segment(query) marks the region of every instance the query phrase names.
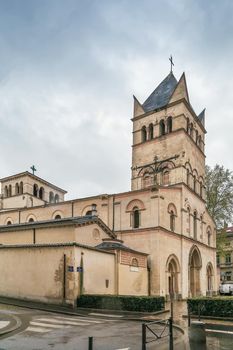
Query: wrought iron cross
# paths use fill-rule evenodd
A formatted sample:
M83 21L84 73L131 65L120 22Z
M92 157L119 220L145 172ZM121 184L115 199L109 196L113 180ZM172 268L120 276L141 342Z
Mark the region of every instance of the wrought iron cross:
M169 59L169 60L171 63L171 70L170 70L172 73L172 66L174 66L172 55L171 55Z
M29 168L32 170L33 176L36 170L37 172L37 170L34 165Z

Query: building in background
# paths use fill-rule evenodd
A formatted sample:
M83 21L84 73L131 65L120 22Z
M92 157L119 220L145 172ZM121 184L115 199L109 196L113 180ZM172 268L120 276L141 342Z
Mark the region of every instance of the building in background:
M231 226L232 227L227 227L226 232L227 233L223 233L224 236L224 237L223 241L221 245L222 247L221 252L217 250L217 266L219 267L220 271L220 280L223 281L233 281L233 227ZM222 234L222 233L218 233L218 234Z

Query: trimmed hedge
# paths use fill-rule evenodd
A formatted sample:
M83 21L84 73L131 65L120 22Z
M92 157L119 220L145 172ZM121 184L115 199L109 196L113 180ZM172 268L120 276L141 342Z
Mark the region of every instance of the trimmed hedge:
M83 295L77 299L77 306L80 307L100 309L120 310L127 311L152 312L163 310L165 306L165 298L157 296L150 297L144 296L126 296L104 295Z
M187 302L190 312L195 315L199 315L198 314L200 308L200 314L204 316L225 317L233 317L233 297L205 297L201 298L196 298L188 299Z

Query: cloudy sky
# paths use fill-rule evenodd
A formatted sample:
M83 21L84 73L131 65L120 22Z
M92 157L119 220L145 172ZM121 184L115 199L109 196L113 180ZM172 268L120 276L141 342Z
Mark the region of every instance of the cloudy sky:
M132 94L136 95L140 102L144 101L156 86L169 72L168 57L172 54L175 62L174 73L177 78L185 71L192 105L197 114L206 106L206 127L208 132L206 140L207 164L212 165L219 163L233 171L233 144L233 1L221 0L204 1L200 0L160 0L114 0L0 0L0 143L1 155L0 178L26 170L34 163L38 171L37 175L69 191L67 199L105 193L130 190L131 136L132 127L131 122L133 103Z

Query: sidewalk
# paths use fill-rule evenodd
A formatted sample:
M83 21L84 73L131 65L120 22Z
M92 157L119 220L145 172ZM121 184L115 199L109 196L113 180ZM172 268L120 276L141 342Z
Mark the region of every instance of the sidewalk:
M12 298L0 297L0 304L14 305L14 306L45 311L49 312L60 313L70 315L81 316L85 317L86 316L90 316L90 314L97 314L100 316L112 318L116 318L124 320L139 321L147 321L157 320L163 318L169 318L169 310L164 310L156 312L151 313L143 312L123 311L119 310L95 309L85 308L77 308L79 307L73 308L72 306L64 305L57 305L26 300L21 300Z

